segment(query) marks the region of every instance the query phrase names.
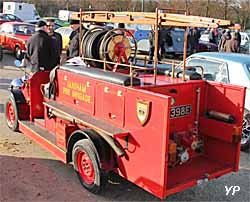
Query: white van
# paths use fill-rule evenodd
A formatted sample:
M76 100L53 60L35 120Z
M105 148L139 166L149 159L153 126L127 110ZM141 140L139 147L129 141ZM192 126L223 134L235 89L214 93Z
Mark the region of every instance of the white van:
M70 17L70 15L75 11L63 10L59 10L58 17L60 20L68 22L66 21L69 21Z
M35 7L34 4L25 3L13 2L3 2L3 13L7 14L11 14L16 16L20 18L21 20L26 21L32 20L36 20L40 19L40 17L37 12Z

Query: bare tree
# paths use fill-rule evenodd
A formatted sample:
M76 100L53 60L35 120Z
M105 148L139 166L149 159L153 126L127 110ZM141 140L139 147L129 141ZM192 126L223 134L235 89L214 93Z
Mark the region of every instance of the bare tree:
M207 0L206 11L206 17L209 17L209 10L210 4L210 0Z

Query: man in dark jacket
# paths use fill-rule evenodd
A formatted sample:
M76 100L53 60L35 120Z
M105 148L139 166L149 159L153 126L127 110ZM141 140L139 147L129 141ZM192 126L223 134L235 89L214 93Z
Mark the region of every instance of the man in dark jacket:
M191 53L195 53L199 51L199 40L201 35L200 34L199 30L195 27L194 27L192 28L191 28L188 34L188 44L190 48Z
M47 22L47 31L49 36L51 37L53 49L53 57L52 62L54 63L53 66L59 65L60 64L60 60L62 51L62 38L61 34L54 31L54 26L55 24L53 19L48 19Z
M47 27L46 23L43 21L39 21L36 26L36 30L35 34L32 35L27 42L27 59L29 60L31 67L31 72L36 72L46 70L50 70L54 67L52 62L53 49L51 41L51 39L48 35L46 31Z
M236 40L238 41L240 47L241 41L241 35L238 29L235 29Z
M69 47L67 55L70 58L79 56L80 52L79 40L80 32L80 21L78 20L70 20L70 23L71 27L73 30L69 38L70 38Z

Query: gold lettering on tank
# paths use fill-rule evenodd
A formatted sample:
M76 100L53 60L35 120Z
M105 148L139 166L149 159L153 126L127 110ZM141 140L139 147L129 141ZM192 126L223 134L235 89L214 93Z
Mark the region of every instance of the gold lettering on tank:
M63 94L79 100L90 104L91 102L91 96L89 95L87 95L87 84L80 83L68 80L66 84L67 85L63 87L62 91Z

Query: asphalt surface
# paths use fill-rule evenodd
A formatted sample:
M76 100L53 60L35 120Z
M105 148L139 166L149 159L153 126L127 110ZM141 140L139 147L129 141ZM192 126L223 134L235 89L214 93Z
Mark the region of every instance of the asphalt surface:
M15 133L9 130L6 126L4 116L4 103L8 94L7 88L12 79L18 77L25 75L20 69L13 67L14 59L11 54L5 52L3 60L0 63L0 201L3 202L29 201L27 202L54 201L73 201L78 202L82 201L86 202L95 201L161 201L152 195L133 184L115 175L111 177L110 182L105 192L101 195L94 195L85 190L80 184L73 170L71 165L65 165L59 161L53 156L31 140L20 133ZM217 179L206 183L172 195L163 201L238 201L250 201L250 161L249 152L241 152L240 168L239 172L228 174ZM233 194L233 187L227 196L225 186L230 187L235 185L235 190L241 189ZM150 161L148 167L150 168Z

